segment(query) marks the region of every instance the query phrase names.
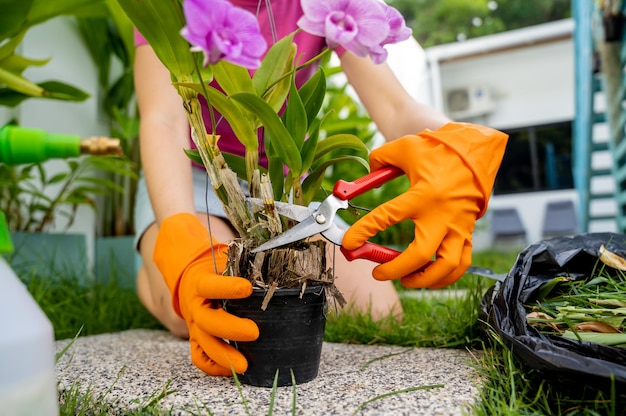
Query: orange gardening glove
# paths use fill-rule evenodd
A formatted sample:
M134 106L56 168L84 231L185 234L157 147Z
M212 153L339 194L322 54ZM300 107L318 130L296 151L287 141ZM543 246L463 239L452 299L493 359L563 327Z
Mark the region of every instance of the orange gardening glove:
M221 299L236 299L248 297L252 292L252 284L242 277L224 276L220 274L225 269L227 257L227 246L212 240L207 229L194 214L182 213L167 217L160 226L153 257L171 292L174 310L187 322L192 362L203 371L211 375L232 375L231 367L238 373L243 373L247 368L247 359L225 340L242 341L252 341L258 339L259 331L257 325L251 320L237 317L226 312L221 305Z
M404 286L412 288L440 288L451 284L460 278L471 264L472 234L476 220L485 213L497 171L503 156L508 136L501 132L485 127L464 123L450 123L435 131L427 130L417 135L409 135L390 142L371 152L370 163L372 171L385 166L395 166L404 171L409 179L411 187L403 194L377 207L350 227L343 239L343 246L349 250L358 248L370 237L392 225L410 218L415 224L415 238L405 251L394 259L378 266L372 271L376 280L389 280L401 278Z

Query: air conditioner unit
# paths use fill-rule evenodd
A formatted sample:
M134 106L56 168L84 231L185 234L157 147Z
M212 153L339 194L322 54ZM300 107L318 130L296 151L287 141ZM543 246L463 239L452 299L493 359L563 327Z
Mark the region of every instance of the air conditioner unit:
M458 120L467 119L488 114L493 111L494 105L488 88L483 85L473 85L447 90L444 95L445 99L445 111L453 119Z

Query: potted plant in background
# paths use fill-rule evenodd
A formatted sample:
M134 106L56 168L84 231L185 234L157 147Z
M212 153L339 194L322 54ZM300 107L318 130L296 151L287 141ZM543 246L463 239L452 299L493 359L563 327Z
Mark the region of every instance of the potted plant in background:
M1 1L0 6L3 12L0 18L0 105L13 108L28 98L37 98L79 102L85 100L89 95L83 91L69 84L53 80L37 83L32 82L23 76L23 72L28 68L34 66L42 66L48 63L50 59L31 59L16 53L27 32L34 26L63 15L89 15L101 12L100 2L85 0L61 0L51 3L44 1L27 0L18 2L14 1Z
M211 31L220 29L206 26L207 20L188 18L210 12L215 3L231 12L233 6L225 0L186 0L181 11L181 1L162 2L155 0L119 0L130 19L149 42L162 62L170 71L174 85L182 98L198 153L189 152L190 157L199 156L230 220L240 237L230 245L228 273L248 278L264 293L261 302L257 303L253 318L259 326L261 337L254 343L261 343L264 331L263 321L272 313L272 302L282 290L295 290L296 299L306 286L318 286L317 293L329 292L334 286L332 273L326 269L324 241L300 242L265 252L251 253L252 249L289 228L294 224L279 216L274 207L273 201L286 201L306 206L318 196L328 168L341 161L352 160L367 168L367 162L361 157L350 155L354 150L367 151L366 145L355 135L339 133L324 137L319 133L326 114L319 114L326 93L326 76L321 68L302 86L297 87L293 78L299 69L315 63L329 53L330 48L308 62L299 62L293 33L279 40L270 48L262 61L257 62L264 52L257 47L265 43L249 38L242 57L230 56L209 41ZM369 55L376 60L384 59L384 44L404 39L410 34L398 12L377 1L369 1L357 11L374 20L375 44L362 44L360 36L368 36L366 27L362 27L359 35L343 46L359 55ZM246 150L244 158L222 153L217 146L217 138L213 133L216 120L209 120L206 124L212 127L207 131L200 107L199 96L203 96L228 122ZM302 1L305 17L301 21L305 30L325 37L324 22L329 13L354 18L349 14L358 10L348 2L324 2L324 7L313 7L317 0ZM294 370L296 382L308 381L317 374L317 367L309 374L296 373L298 369L277 363L251 363L244 376L258 369L265 371L262 384L273 379L276 368L280 370L278 384L291 384L289 369ZM251 196L262 199L264 206L251 209L236 177L247 179ZM258 132L262 127L268 163L267 168L260 167L258 159ZM322 339L314 333L316 348L309 355L319 363ZM226 15L215 18L236 32L242 21L227 21ZM296 259L310 259L307 269L296 270ZM282 342L275 340L273 348L292 343L288 333ZM323 327L324 309L318 308L318 315ZM339 45L338 39L329 37L329 45ZM277 320L287 319L291 315L283 312ZM249 34L255 32L248 27L239 28ZM201 65L199 52L203 52L205 66ZM220 88L207 84L214 79ZM243 379L257 385L257 379ZM266 350L262 355L277 357ZM251 76L249 68L257 68ZM333 151L335 158L326 158ZM246 316L239 309L238 316ZM262 306L268 307L261 313Z
M99 197L96 201L98 212L95 245L95 277L103 282L114 278L121 286L134 288L139 259L134 247L134 206L140 162L138 137L139 125L138 112L134 93L133 74L134 51L133 26L119 5L116 0L105 0L106 12L103 16L76 17L77 25L82 37L98 70L99 107L108 120L109 135L120 139L123 156L128 164L128 170L124 172L107 172L102 174L105 179L113 182L123 191Z
M96 156L72 159L65 162L65 168L53 176L48 173L43 162L16 166L0 163L0 207L7 217L9 227L13 234L16 250L12 258L12 266L20 273L30 272L66 274L70 269L78 276L88 276L87 251L84 234L47 234L57 218L66 218L66 228L73 223L78 207L83 206L95 207L95 195L121 191L115 183L99 179L100 172L127 173L127 166L120 158ZM20 2L3 2L0 20L0 105L8 109L15 108L26 99L35 98L75 102L83 101L89 97L87 93L69 84L54 80L34 83L23 76L23 71L32 66L44 66L50 59L35 60L20 55L17 51L29 29L53 18L66 15L81 16L97 16L103 14L103 3L99 1L83 0L64 0L53 2L32 0Z

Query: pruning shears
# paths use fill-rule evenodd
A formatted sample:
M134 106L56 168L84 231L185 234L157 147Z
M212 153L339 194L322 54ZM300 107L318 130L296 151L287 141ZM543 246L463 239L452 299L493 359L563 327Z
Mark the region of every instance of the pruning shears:
M279 214L297 222L295 226L280 234L252 250L252 252L260 252L289 244L319 234L340 248L347 260L365 259L380 263L386 263L401 254L399 251L367 241L360 247L354 250L348 250L342 246L342 241L347 228L342 228L336 224L335 217L338 210L349 208L349 200L380 186L402 175L403 171L395 167L383 167L351 182L340 180L335 183L332 193L322 203L315 208L275 201L274 206ZM471 266L465 272L486 277L500 281L504 280L507 274L499 274L488 268ZM253 205L263 206L263 200L256 198L248 198L248 202Z
M296 225L251 251L258 252L282 246L294 242L319 234L334 244L339 246L342 252L348 260L361 259L367 259L379 263L387 262L398 256L400 252L390 248L369 242L354 250L347 250L342 245L343 236L347 230L337 225L334 220L338 210L349 208L349 200L402 175L403 171L395 167L386 167L370 173L352 182L341 180L337 181L331 194L318 206L314 208L275 201L274 206L279 214L296 221ZM248 198L251 203L262 203L260 199Z

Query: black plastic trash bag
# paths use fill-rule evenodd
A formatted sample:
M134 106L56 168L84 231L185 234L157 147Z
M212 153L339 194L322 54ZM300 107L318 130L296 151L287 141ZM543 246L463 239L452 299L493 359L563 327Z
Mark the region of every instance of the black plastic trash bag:
M543 378L559 384L563 391L577 395L583 390L601 391L609 395L613 381L616 394L620 401L626 398L626 348L608 346L564 338L560 336L540 333L536 328L527 323L525 304L532 303L539 287L558 276L568 276L576 280L589 279L598 262L600 246L604 245L608 250L622 257L626 257L626 235L607 233L597 233L568 237L559 237L543 241L529 246L520 253L514 265L504 280L495 284L484 296L481 303L480 319L483 330L497 333L513 354L525 365L541 374Z

